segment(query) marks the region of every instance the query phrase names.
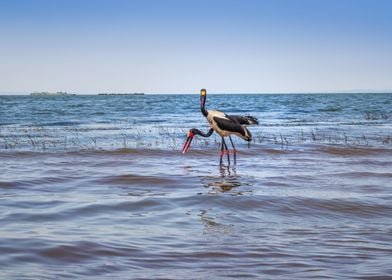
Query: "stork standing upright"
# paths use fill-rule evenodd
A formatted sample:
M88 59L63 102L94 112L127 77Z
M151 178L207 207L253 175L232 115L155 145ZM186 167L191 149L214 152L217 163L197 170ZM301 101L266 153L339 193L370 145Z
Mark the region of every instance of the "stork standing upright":
M221 142L220 165L223 165L223 156L226 150L228 164L230 166L230 159L229 150L225 141L224 137L229 137L233 150L234 160L234 164L236 164L236 154L237 152L232 139L230 135L235 135L249 142L252 140L252 136L248 129L247 129L246 125L258 124L257 118L249 116L228 115L220 111L212 110L206 110L205 107L206 97L207 93L206 89L201 89L200 94L200 102L201 110L202 114L206 117L210 125L210 129L206 134L197 129L193 128L188 132L188 136L186 141L183 147L182 154L186 153L189 149L192 141L195 135L198 135L204 137L210 137L214 131L218 133L221 137L222 141Z

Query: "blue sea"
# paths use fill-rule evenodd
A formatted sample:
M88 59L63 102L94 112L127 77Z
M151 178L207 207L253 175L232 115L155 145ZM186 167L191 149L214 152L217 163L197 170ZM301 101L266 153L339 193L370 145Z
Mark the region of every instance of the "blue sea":
M216 133L208 138L196 138L187 154L181 152L188 131L193 127L208 132L208 123L200 111L199 95L148 95L0 96L0 279L299 279L392 279L392 94L211 94L207 96L206 108L224 111L229 114L255 116L260 125L248 127L254 137L250 143L233 136L237 151L237 164L228 165L224 156L224 166L219 166L220 138Z

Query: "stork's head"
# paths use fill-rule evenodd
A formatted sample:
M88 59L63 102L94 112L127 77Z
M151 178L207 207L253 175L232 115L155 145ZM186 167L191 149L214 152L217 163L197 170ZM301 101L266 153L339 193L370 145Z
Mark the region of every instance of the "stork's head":
M207 92L206 89L201 89L200 92L200 102L201 108L204 108L205 106L206 96Z
M189 151L190 146L193 139L195 135L195 133L194 129L193 129L189 130L189 131L187 135L187 138L186 143L185 141L182 151L183 155L184 154Z

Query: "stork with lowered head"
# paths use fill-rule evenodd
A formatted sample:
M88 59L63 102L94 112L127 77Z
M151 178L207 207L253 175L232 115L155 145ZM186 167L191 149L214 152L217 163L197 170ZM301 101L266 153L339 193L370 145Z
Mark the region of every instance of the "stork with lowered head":
M215 130L221 137L220 160L220 165L223 166L223 156L226 151L228 163L230 166L230 158L229 151L224 137L229 137L233 149L234 160L234 164L236 164L236 154L237 152L232 139L230 135L235 135L249 142L252 140L252 136L246 125L257 125L258 121L256 117L250 116L228 115L223 112L215 110L206 110L205 105L207 93L206 89L201 89L200 94L200 105L202 114L206 117L211 129L206 133L204 133L198 129L194 128L189 130L187 139L183 147L182 152L184 154L188 152L193 138L197 135L204 137L210 137Z

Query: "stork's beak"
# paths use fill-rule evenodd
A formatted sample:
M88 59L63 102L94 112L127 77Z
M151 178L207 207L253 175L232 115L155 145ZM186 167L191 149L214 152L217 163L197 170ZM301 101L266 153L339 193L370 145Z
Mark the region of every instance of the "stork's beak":
M186 142L185 141L182 151L183 155L184 154L189 151L190 146L193 139L194 135L191 131L189 131L188 136Z

